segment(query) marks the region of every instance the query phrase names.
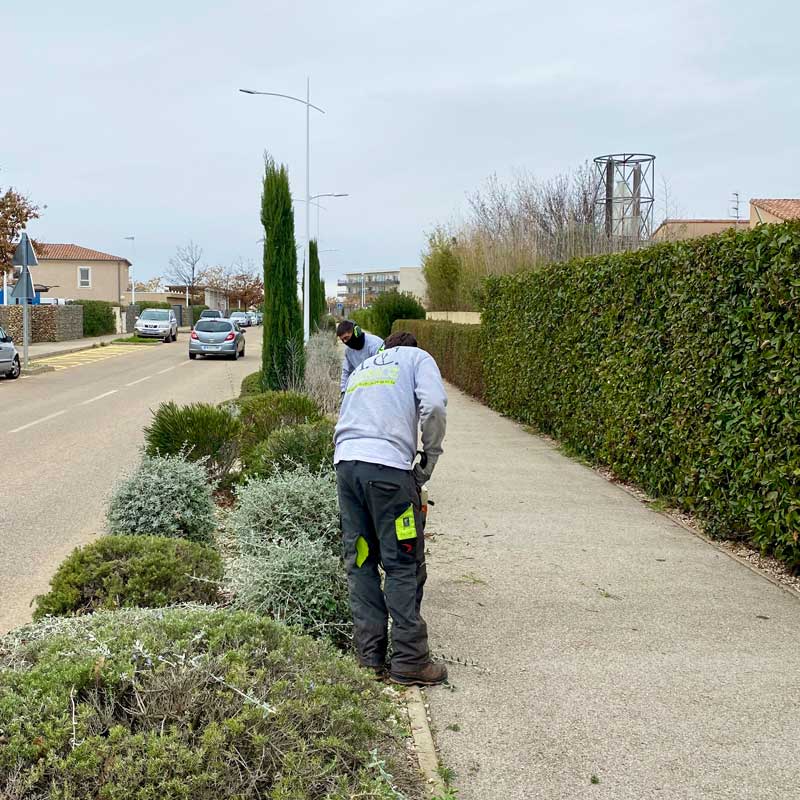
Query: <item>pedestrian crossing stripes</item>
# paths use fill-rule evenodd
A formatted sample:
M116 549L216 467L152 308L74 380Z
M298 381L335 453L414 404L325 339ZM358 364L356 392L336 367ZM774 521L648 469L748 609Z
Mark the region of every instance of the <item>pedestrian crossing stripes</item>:
M54 370L59 371L90 364L147 349L143 346L117 345L110 345L105 347L94 348L61 355L55 355L35 360L34 364L51 366Z

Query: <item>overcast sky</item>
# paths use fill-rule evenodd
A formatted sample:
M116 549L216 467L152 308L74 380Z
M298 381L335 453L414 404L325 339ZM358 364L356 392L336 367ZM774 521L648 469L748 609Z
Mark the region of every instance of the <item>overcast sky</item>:
M0 8L4 67L0 83L5 114L0 131L0 186L14 185L48 208L30 231L43 241L70 242L131 257L128 235L136 236L136 278L163 274L176 246L192 239L203 247L207 263L229 263L238 257L260 261L259 197L263 150L288 165L294 195L305 194L304 106L284 100L241 95L238 86L301 95L309 74L313 101L328 113L312 117L311 192L348 192L351 197L326 201L320 224L322 263L330 292L343 271L418 265L426 230L464 209L465 196L493 172L505 177L523 169L545 178L605 152L639 151L656 153L656 176L669 178L673 200L685 215L727 217L733 190L744 197L800 197L800 93L798 89L800 6L788 0L671 0L657 4L641 2L417 0L356 2L145 0L125 4L94 0L43 1ZM298 242L304 236L304 208L295 206Z

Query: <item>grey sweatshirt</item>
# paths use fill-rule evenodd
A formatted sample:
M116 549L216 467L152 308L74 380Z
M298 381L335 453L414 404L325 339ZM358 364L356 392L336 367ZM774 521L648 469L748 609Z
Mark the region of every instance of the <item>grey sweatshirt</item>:
M379 352L383 344L383 340L379 337L365 332L365 342L363 347L359 350L345 346L345 355L343 359L340 391L344 392L350 375L363 361Z
M441 453L446 424L446 395L439 369L434 359L425 351L415 347L395 347L368 358L350 375L334 436L335 449L334 464L343 461L363 461L411 471L416 454L420 426L423 449L434 463Z

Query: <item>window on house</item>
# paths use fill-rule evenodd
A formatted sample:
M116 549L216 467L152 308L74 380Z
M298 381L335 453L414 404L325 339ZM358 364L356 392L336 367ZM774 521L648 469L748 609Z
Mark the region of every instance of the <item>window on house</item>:
M91 267L78 267L78 288L91 288Z

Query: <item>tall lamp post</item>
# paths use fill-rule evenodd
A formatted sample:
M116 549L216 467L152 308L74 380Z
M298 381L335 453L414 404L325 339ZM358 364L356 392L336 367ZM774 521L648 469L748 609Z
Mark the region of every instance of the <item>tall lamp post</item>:
M307 92L305 100L290 95L272 92L259 91L250 89L240 89L239 91L246 94L279 97L301 103L306 106L306 236L305 249L306 255L304 265L303 318L303 328L304 342L308 341L310 333L310 301L308 273L309 267L310 225L310 208L311 204L310 183L310 112L312 108L324 114L324 110L310 103L310 79L307 78Z

